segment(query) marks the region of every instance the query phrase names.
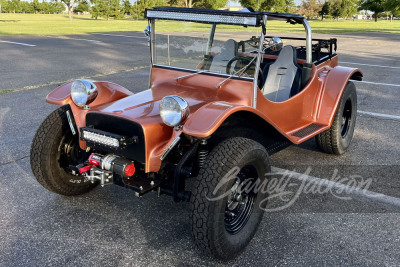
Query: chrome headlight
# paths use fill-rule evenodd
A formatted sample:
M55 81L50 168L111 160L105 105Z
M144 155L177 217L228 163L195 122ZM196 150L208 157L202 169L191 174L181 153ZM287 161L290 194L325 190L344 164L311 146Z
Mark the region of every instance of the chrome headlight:
M96 98L97 94L97 88L93 83L93 82L86 80L76 80L72 83L71 90L71 96L73 101L77 106L82 107L90 103Z
M163 121L166 125L174 127L179 125L181 123L188 117L189 113L189 107L187 102L182 98L178 96L165 96L160 103L159 109L160 111L160 115Z

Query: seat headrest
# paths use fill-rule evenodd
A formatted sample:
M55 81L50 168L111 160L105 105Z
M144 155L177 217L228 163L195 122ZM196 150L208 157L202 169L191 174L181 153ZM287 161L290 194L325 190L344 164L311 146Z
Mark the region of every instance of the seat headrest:
M290 63L291 65L292 61L297 67L297 58L296 53L297 55L296 49L295 47L288 45L281 50L278 57L274 63L282 64L284 65Z
M236 41L232 39L230 39L226 41L221 49L221 54L220 52L219 57L225 59L229 60L238 55L238 45Z

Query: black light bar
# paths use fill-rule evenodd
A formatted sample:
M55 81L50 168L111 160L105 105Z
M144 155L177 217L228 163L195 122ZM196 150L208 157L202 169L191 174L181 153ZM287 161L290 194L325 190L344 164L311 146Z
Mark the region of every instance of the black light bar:
M152 19L161 19L170 20L187 21L198 22L211 24L215 23L222 24L253 26L260 27L264 15L268 16L268 20L283 20L294 24L303 22L304 17L296 14L269 12L254 12L232 11L222 10L204 9L188 8L166 7L153 7L155 8L145 10L145 18Z
M105 146L115 148L119 148L120 146L120 142L123 137L122 136L109 133L99 130L87 127L83 127L79 130L81 130L81 139L88 142L100 144Z
M215 23L220 24L236 25L249 26L259 26L260 20L260 16L255 13L245 12L234 12L217 10L199 9L185 8L163 7L156 7L152 9L146 9L145 14L145 18L150 18L169 20L187 21L196 22L206 23L211 24Z
M138 137L136 136L129 138L116 134L103 131L89 127L82 127L80 130L81 135L80 135L82 140L90 143L104 146L113 148L115 149L122 148L129 144L138 142Z

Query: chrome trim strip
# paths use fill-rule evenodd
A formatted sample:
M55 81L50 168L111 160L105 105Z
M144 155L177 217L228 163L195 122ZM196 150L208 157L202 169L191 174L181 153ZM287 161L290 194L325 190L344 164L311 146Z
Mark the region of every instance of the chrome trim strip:
M163 153L160 157L161 160L163 160L169 153L173 148L180 140L180 136L177 136L171 143L167 148L165 148Z
M69 125L71 129L72 134L75 135L76 135L75 127L74 127L70 114L68 109L66 112L66 113Z

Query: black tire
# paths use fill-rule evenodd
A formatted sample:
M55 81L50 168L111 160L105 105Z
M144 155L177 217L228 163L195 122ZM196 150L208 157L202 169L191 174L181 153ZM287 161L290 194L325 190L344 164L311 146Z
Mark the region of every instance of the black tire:
M237 201L236 207L232 196L235 195L231 191L239 180L238 178L222 180L230 171L235 168L240 171L236 177L260 179L259 182L263 182L265 178L265 174L270 172L270 167L268 153L262 145L252 140L239 137L233 137L222 142L213 149L205 162L204 167L200 169L199 174L196 179L195 189L192 195L191 232L197 246L204 251L211 254L215 257L225 260L234 258L245 248L255 234L263 216L264 212L266 194L262 190L258 192L248 192L248 194L241 194L241 200ZM220 181L223 186L217 187ZM223 198L217 198L227 193ZM217 197L216 201L211 199Z
M38 182L47 189L55 193L68 196L73 195L79 195L87 192L94 188L98 183L93 184L82 176L78 176L72 175L68 168L70 164L76 165L83 161L87 155L84 151L79 148L79 138L77 134L73 136L69 126L66 112L70 107L67 105L59 108L52 112L42 123L37 131L32 143L30 155L30 160L32 171Z
M357 97L356 88L353 82L348 82L339 103L333 123L331 128L321 133L316 136L316 142L318 147L325 152L331 154L335 154L339 155L343 154L347 150L351 143L353 136L356 122L357 112Z

